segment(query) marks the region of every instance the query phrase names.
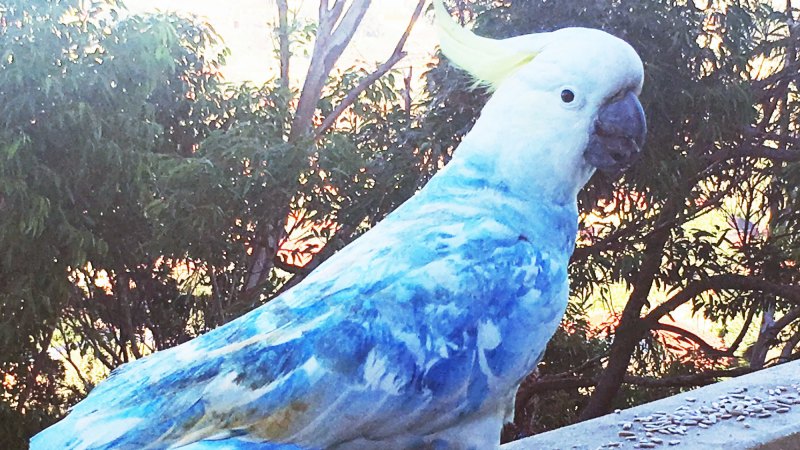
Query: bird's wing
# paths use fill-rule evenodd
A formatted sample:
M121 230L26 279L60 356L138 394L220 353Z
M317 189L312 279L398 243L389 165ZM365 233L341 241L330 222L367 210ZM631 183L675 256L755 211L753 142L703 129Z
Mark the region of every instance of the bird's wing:
M525 277L549 277L542 258L513 230L489 218L445 228L438 217L412 237L398 231L406 228L388 223L331 258L307 280L274 301L218 329L182 345L124 366L96 388L62 423L44 432L66 446L42 446L49 436L38 435L32 448L177 448L197 442L236 438L244 442L292 442L308 448L323 448L354 439L378 440L410 429L422 434L441 428L485 401L492 371L503 364L503 355L477 355L479 345L493 351L504 337L494 323L481 335L480 317L493 314L497 317L522 295L519 291L538 282ZM77 429L59 441L59 429Z

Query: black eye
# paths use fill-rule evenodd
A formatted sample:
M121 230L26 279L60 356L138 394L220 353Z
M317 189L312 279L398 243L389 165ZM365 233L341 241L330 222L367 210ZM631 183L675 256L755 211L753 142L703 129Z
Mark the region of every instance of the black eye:
M567 89L566 89L561 92L561 98L564 103L570 103L575 99L575 95L571 90Z

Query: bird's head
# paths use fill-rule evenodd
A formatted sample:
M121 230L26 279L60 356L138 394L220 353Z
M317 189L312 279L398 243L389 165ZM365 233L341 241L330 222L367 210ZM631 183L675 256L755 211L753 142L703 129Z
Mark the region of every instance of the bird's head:
M458 25L450 16L441 1L435 2L442 53L454 64L469 73L478 85L484 85L493 92L471 134L464 140L465 152L497 152L493 157L493 169L506 178L536 178L537 189L556 189L569 196L576 194L596 169L617 173L627 168L641 151L646 136L646 120L638 97L643 85L643 68L641 60L631 46L622 40L602 31L583 28L567 28L547 33L539 33L498 40L478 36Z

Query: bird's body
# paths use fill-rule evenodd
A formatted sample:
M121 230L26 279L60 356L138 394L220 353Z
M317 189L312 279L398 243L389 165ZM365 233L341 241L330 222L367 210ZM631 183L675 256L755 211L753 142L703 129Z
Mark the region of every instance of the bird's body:
M327 261L299 285L267 305L194 340L122 367L78 405L65 421L37 438L36 448L97 448L120 449L169 448L206 440L200 448L234 442L290 442L302 448L415 448L442 440L450 448L490 448L499 441L499 432L520 380L533 368L539 357L530 348L543 349L562 316L567 300L566 263L574 242L576 219L575 205L539 204L531 210L529 198L516 197L504 187L488 185L481 167L451 166L429 183L425 189L365 235ZM59 427L87 430L79 435L59 433Z
M34 437L31 449L360 449L496 449L503 421L511 414L516 390L522 378L534 368L563 315L568 296L567 265L574 246L577 224L576 195L596 168L618 169L626 166L644 140L644 116L636 97L642 83L642 65L632 48L620 40L600 31L575 28L499 41L476 37L448 22L443 25L443 51L456 56L454 61L496 89L477 122L458 148L451 162L411 199L367 233L329 259L294 288L248 314L194 340L121 367L89 394L64 420Z

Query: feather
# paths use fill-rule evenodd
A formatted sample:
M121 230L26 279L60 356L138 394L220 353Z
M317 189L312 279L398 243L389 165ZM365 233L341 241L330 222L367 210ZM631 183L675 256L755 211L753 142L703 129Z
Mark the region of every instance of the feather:
M477 85L485 86L494 91L506 78L534 59L538 52L532 48L521 51L509 45L503 41L479 36L470 31L463 28L451 17L444 5L442 0L434 0L436 27L439 36L442 53L456 66L470 74ZM530 43L534 35L528 35L528 42Z

